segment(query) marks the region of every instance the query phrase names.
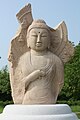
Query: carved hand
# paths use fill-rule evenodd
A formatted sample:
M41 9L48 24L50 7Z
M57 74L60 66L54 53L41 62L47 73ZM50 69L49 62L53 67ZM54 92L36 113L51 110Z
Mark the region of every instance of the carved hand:
M21 80L25 82L25 83L26 88L29 84L31 82L37 79L45 76L46 75L44 71L40 70L36 70L30 74L26 77Z

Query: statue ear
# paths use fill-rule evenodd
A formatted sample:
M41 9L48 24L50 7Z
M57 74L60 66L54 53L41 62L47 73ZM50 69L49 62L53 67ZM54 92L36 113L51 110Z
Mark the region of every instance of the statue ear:
M29 41L29 37L27 37L27 47L30 48Z
M48 45L48 50L50 48L51 42L49 42Z
M29 32L27 32L27 37L26 35L27 43L27 47L30 48L29 41Z
M27 44L28 48L30 48L29 41L27 39Z
M28 48L30 48L29 44L27 44Z

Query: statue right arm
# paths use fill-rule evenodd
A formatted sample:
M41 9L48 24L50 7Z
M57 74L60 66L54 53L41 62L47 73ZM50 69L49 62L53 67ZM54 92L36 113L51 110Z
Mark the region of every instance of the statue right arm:
M25 82L25 86L27 87L28 86L30 82L34 81L40 77L44 76L46 74L42 71L40 70L36 70L21 80Z

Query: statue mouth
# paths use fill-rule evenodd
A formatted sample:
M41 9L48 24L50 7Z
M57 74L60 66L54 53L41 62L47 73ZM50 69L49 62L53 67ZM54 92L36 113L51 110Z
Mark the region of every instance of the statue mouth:
M42 42L37 42L36 45L37 47L41 47L42 46Z

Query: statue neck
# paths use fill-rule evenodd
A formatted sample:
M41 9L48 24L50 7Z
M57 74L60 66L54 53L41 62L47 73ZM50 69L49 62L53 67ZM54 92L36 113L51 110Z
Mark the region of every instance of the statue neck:
M41 56L46 54L47 52L47 50L41 51L36 51L31 49L31 54L37 56Z

